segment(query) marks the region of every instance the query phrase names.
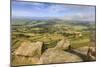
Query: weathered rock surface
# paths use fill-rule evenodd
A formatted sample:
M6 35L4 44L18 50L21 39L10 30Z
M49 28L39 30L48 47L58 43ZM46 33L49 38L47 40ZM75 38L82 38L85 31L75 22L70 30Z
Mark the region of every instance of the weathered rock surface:
M13 56L12 64L13 66L20 65L24 65L35 64L39 64L39 58L37 57L30 57L24 56L20 56L14 55L16 56Z
M32 42L34 43L28 42L23 42L19 48L14 51L13 56L13 60L12 61L13 65L21 65L34 64L39 64L39 62L40 64L39 59L41 55L41 51L43 43L41 42Z
M58 42L55 48L64 50L69 49L70 43L70 41L66 39L62 39L62 40Z
M14 55L29 56L39 55L40 57L41 53L41 49L43 48L41 48L43 44L42 42L32 42L34 43L28 42L23 42L19 48L14 51Z
M65 52L65 51L53 48L50 48L48 49L44 52L40 58L40 62L43 64L56 63L70 62L76 62L83 61L80 57L76 55L69 52Z
M76 50L78 50L82 53L86 54L89 58L90 56L92 60L95 60L96 58L96 47L95 47L83 46L85 47L81 47Z
M73 62L77 62L84 61L85 58L87 60L88 57L86 55L88 51L89 48L86 46L87 47L83 47L75 49L70 49L69 51L70 41L66 39L61 39L63 40L59 41L55 47L46 49L45 51L42 51L44 43L43 45L43 42L38 42L40 41L36 42L23 42L18 49L15 50L13 54L14 54L13 59L13 64L18 65L33 64L43 64L58 63ZM95 52L94 48L91 48L90 51L91 56L94 55L94 51Z

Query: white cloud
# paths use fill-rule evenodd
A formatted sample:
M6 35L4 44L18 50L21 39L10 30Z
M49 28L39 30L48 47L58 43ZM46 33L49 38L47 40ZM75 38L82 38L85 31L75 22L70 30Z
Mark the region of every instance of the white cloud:
M76 13L76 14L68 16L65 16L60 19L67 20L77 20L90 21L95 21L95 14L88 14L80 13Z

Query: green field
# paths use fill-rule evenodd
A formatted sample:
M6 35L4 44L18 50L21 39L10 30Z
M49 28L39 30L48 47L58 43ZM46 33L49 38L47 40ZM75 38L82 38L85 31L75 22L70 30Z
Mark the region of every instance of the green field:
M64 38L68 38L71 42L73 47L77 46L75 47L82 46L80 45L83 43L84 45L82 45L83 47L85 44L86 47L87 42L88 44L92 41L90 40L95 40L95 24L91 24L93 23L89 24L89 23L87 24L83 23L85 24L82 23L82 25L80 21L79 25L77 22L76 24L73 22L70 23L70 21L54 21L56 22L52 21L54 22L50 21L52 22L48 21L50 22L46 21L38 21L24 22L26 21L22 22L22 20L17 21L19 20L15 21L18 23L21 23L19 24L14 24L13 22L12 27L12 46L13 44L12 49L14 46L14 49L17 44L18 46L20 42L18 41L23 41L24 38L24 40L37 41L41 41L45 43L47 43L47 44L52 46L53 44L54 43ZM74 33L78 32L82 35L80 36L79 36L76 34ZM78 45L73 45L76 44Z

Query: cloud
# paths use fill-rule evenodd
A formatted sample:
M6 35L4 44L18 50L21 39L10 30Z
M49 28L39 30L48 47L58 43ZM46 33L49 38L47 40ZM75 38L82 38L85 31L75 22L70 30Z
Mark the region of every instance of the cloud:
M87 6L75 5L59 4L49 3L44 3L30 2L13 2L12 9L12 15L15 16L21 17L19 16L23 17L21 16L32 17L56 17L68 19L72 19L85 20L94 20L95 16L95 7L91 6Z
M64 18L62 19L71 20L77 20L90 21L95 21L95 15L91 14L78 13L77 14L69 16L62 17Z
M62 12L66 10L66 7L62 5L53 5L55 4L51 5L48 9L49 12L53 13L57 13Z

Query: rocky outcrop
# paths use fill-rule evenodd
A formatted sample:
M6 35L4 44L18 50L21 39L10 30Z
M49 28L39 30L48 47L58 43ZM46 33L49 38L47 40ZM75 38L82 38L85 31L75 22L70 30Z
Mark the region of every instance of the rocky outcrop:
M40 58L40 62L43 64L57 63L71 62L75 62L84 61L81 59L82 58L74 54L69 52L65 52L65 51L53 48L50 48L48 49L44 52Z
M55 48L58 49L66 50L69 49L70 43L71 42L67 39L62 39L62 40L58 42Z
M21 43L20 47L14 51L13 56L12 64L15 65L21 65L34 64L40 64L39 59L41 55L41 52L43 43L41 42L32 42L34 43L28 42L25 42Z
M95 60L96 58L96 47L95 47L83 46L85 47L81 47L77 49L77 50L86 55L87 55L88 58L91 58L91 60Z
M89 47L87 54L87 55L93 59L94 61L96 58L96 48L94 47Z
M74 54L67 51L63 51L66 50L68 50L70 45L70 41L65 39L64 39L60 41L59 41L55 47L54 48L50 48L45 51L40 58L40 62L43 64L56 63L70 62L75 62L84 61L80 58L82 57L78 57L80 56Z
M59 41L55 47L46 49L47 50L43 50L44 45L43 42L38 42L40 41L34 42L25 42L21 43L20 47L14 51L13 56L14 54L12 63L16 65L20 65L35 64L43 64L58 63L73 62L77 62L84 61L84 58L86 58L87 61L87 58L85 57L88 57L84 55L89 54L89 56L93 56L94 57L93 55L95 55L95 51L94 48L91 47L90 49L87 47L83 47L76 49L72 49L70 43L71 42L67 39L61 39L63 40ZM84 56L83 58L82 54L83 52Z
M20 46L19 48L14 51L14 55L29 56L33 56L36 55L40 56L41 54L41 49L43 48L41 48L43 44L42 42L32 42L34 43L28 42L23 42Z

